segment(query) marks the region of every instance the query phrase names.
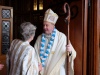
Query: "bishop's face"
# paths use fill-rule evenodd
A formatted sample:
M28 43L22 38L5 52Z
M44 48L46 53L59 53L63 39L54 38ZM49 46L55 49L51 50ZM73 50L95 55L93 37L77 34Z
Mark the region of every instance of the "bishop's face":
M51 23L46 21L45 22L44 20L43 27L45 34L49 34L47 35L51 34L54 29L55 26Z

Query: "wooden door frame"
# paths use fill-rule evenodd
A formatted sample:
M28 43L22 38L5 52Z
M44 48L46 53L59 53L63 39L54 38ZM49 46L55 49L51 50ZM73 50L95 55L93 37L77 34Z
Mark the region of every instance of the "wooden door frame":
M94 4L93 10L94 12L94 75L99 75L99 31L100 27L99 29L100 25L99 27L100 23L100 15L99 17L100 13L100 0L95 0L97 1L93 0Z
M1 38L0 39L0 60L1 62L0 63L3 64L4 64L4 68L3 68L1 72L0 70L0 75L6 75L7 71L6 60L6 54L3 54L2 52L5 41L2 40L2 37L5 37L3 36L2 23L4 21L9 21L10 24L9 27L10 25L9 29L10 27L9 33L9 37L8 35L9 39L9 43L6 41L6 45L8 43L10 46L10 44L13 39L13 7L5 6L0 6L0 15L1 13L0 18L0 26L1 24L0 29L0 34ZM10 17L8 18L3 18L2 15L2 10L9 10L10 12ZM7 32L6 36L8 34ZM6 27L6 26L5 25L5 27ZM5 34L5 33L4 32L4 34ZM8 49L8 48L7 47L7 49ZM7 51L6 50L6 52L7 52Z
M86 75L87 69L87 32L88 18L88 0L82 0L82 27L83 31L82 29L83 35L83 47L82 45L83 49L82 47L83 51L83 53L82 60L83 58L82 62L83 62L82 66L83 72L82 70L82 75Z
M100 15L99 17L100 13L100 0L91 0L94 2L91 2L95 5L92 5L93 9L92 10L93 14L93 18L94 24L93 22L94 30L94 40L93 38L94 42L93 45L94 43L94 65L93 63L94 70L94 74L92 75L99 75L99 31L100 27L99 29L100 21Z
M87 61L87 75L99 75L99 29L100 19L99 15L100 11L100 1L98 0L90 0L91 2L90 3L90 7L88 19L88 43L87 47L88 45L87 50L88 50L87 53L87 58L88 56Z

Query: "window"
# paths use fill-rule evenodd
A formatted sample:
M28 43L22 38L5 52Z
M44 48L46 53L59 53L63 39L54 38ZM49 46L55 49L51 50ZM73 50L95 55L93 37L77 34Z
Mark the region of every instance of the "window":
M33 7L34 12L35 11L38 10L43 10L43 0L34 0Z

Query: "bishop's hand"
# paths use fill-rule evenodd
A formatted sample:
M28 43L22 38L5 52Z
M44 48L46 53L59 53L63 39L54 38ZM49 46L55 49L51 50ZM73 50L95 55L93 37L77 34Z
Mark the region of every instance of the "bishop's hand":
M71 44L68 44L66 47L67 52L68 54L66 55L71 56L72 52L72 48Z

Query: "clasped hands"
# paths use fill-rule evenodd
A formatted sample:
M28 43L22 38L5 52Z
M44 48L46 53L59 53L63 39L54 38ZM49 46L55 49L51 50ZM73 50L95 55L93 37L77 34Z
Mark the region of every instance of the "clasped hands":
M42 71L42 64L40 62L38 66L39 67L39 71Z
M72 54L72 47L71 43L67 45L66 46L67 52L69 56ZM38 66L39 67L39 71L42 71L42 64L40 62Z

